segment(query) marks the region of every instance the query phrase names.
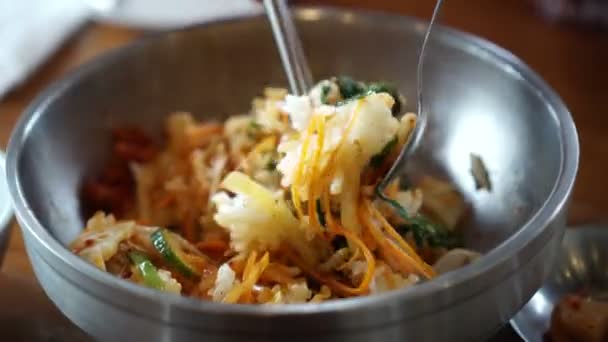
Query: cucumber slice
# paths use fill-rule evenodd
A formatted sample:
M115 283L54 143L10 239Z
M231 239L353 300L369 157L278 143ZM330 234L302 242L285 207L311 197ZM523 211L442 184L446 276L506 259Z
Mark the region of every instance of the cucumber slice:
M173 234L165 229L161 228L151 234L151 240L155 248L170 266L185 276L191 278L200 276L196 269L187 263L179 246L171 235Z
M131 261L136 267L142 278L145 286L155 289L160 290L165 290L165 282L161 278L156 267L152 263L144 254L137 252L130 252L129 257Z

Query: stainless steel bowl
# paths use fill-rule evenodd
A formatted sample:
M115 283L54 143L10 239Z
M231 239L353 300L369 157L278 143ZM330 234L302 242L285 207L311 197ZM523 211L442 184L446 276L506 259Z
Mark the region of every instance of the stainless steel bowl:
M15 130L9 146L8 168L11 191L29 255L41 284L58 307L81 328L101 340L181 341L185 340L312 341L473 341L488 337L511 318L542 284L556 254L564 229L565 211L578 166L578 137L568 110L556 94L531 70L510 53L486 41L448 28L437 27L430 49L425 85L432 113L423 145L411 172L420 174L421 170L451 178L474 208L467 226L467 245L487 254L477 263L416 287L373 297L332 301L316 305L262 306L224 305L164 294L117 279L100 271L70 253L64 246L79 233L84 223L77 194L83 179L97 173L109 153L110 127L128 123L144 126L153 134L160 135L164 118L170 111L187 110L206 120L249 110L251 98L267 85L286 85L269 27L263 16L223 21L144 39L89 63L49 88L29 107ZM321 8L304 8L297 10L297 22L316 78L345 73L361 79L394 81L409 99L415 94L415 57L426 24L414 19L388 14ZM481 155L489 169L494 186L491 193L476 191L469 169L470 152Z
M567 230L564 237L562 249L557 259L555 267L548 279L541 288L524 307L512 320L513 327L526 342L544 342L543 336L550 328L551 315L554 307L563 296L569 293L575 293L582 290L590 291L591 296L597 293L607 294L608 288L608 225L592 225Z

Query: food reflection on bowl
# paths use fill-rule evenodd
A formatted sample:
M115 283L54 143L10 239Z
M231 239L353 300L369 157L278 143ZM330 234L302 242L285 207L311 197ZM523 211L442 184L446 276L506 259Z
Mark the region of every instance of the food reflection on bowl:
M561 298L553 310L551 318L551 326L545 335L545 339L557 342L582 341L589 342L604 342L608 340L608 303L605 298L585 293L581 290L581 294L577 293L568 294Z
M371 340L466 341L486 338L505 323L543 282L564 230L564 214L578 165L578 143L573 122L563 103L534 73L507 52L483 40L440 27L432 41L426 85L433 114L419 152L407 173L414 178L427 174L451 181L471 206L471 215L465 223L465 246L485 254L472 264L413 287L377 295L308 304L276 306L227 305L168 295L117 279L75 256L65 247L79 234L84 224L79 193L84 181L98 175L108 157L112 128L128 125L142 126L151 137L160 138L167 113L178 110L194 113L200 121L224 121L222 115L242 112L250 107L248 102L265 86L285 84L271 34L264 17L220 22L149 38L94 61L47 90L25 113L10 142L8 167L17 214L24 231L26 245L36 273L49 296L66 315L86 331L99 339L176 340L192 339L259 340L309 339L363 341ZM393 81L406 98L414 98L416 51L425 26L413 19L385 14L309 8L297 11L297 19L315 76L320 79L341 73L365 80ZM483 158L492 180L492 192L477 191L469 170L471 152ZM405 111L414 109L406 103Z
M608 249L608 228L604 225L590 225L568 229L565 234L561 250L556 260L554 269L542 287L513 319L512 323L516 331L528 342L539 342L549 338L553 341L604 341L608 336L608 323L606 295L608 287Z

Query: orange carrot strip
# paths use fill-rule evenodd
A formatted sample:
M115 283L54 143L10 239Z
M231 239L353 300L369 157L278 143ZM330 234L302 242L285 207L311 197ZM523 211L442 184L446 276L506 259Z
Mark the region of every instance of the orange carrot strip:
M221 253L222 253L229 249L229 243L223 240L219 239L208 239L210 240L205 240L197 242L195 246L200 250L204 252Z
M397 242L398 246L405 250L405 252L411 256L416 262L421 269L424 270L423 274L429 278L436 276L436 273L433 268L424 261L416 252L395 230L381 213L375 208L371 202L368 202L369 207L372 209L372 213L375 218L380 221L384 228L391 238Z
M166 208L167 207L174 203L175 203L176 198L174 194L168 193L167 193L157 201L155 207L158 209Z

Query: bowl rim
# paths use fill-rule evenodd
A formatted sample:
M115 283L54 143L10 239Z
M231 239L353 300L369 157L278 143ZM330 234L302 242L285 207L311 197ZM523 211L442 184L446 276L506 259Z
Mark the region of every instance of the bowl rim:
M7 203L0 203L0 234L8 227L12 218L14 212L11 198L9 188L7 173L7 168L6 157L4 152L0 151L0 191L3 192L5 196L8 201Z
M246 305L229 305L174 295L169 295L122 280L96 268L72 253L51 235L37 219L23 192L18 171L19 161L29 133L37 120L44 113L46 105L52 102L61 92L98 67L135 51L142 45L149 44L173 34L186 34L190 31L220 25L259 19L259 15L217 20L163 33L157 33L136 40L123 47L107 52L80 66L47 87L27 108L15 127L9 143L7 163L9 187L13 198L16 215L20 222L21 229L43 247L45 254L92 281L114 287L135 298L152 301L199 313L255 317L300 316L362 310L372 307L380 309L398 301L401 305L415 298L432 296L457 286L465 286L476 280L484 280L483 290L516 271L510 268L498 277L484 278L490 270L507 265L510 259L547 230L549 225L565 207L573 188L579 160L579 145L577 131L569 111L557 94L533 71L521 60L508 51L482 38L439 24L434 31L435 39L445 40L449 44L457 43L459 49L464 49L484 59L491 58L509 73L514 73L540 96L558 125L561 145L561 163L558 176L551 192L539 210L514 234L484 255L476 263L438 277L431 282L423 283L413 287L375 295L329 301L317 304L296 304L272 306ZM299 21L336 20L343 23L378 21L406 26L423 33L427 23L420 19L387 12L320 6L297 7L296 15ZM451 299L449 305L467 298L461 296ZM165 321L174 326L180 323ZM159 320L157 316L147 316Z
M1 191L0 197L6 198L6 203L0 203L0 267L2 264L3 258L10 239L12 225L12 221L14 213L13 205L7 177L7 169L6 158L4 152L0 151L0 193Z

